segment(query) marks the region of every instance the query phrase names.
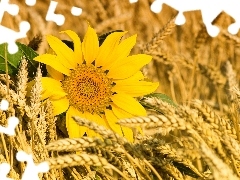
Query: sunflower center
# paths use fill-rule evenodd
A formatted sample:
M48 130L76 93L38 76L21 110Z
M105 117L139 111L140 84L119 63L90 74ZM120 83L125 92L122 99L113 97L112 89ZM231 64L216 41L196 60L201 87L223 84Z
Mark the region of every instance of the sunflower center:
M100 114L104 112L104 109L110 105L111 100L110 98L112 94L112 80L107 77L105 72L100 68L97 68L93 65L81 64L76 69L71 71L70 76L66 77L62 82L63 86L63 90L67 93L67 96L69 100L70 105L82 112L89 112L93 114Z

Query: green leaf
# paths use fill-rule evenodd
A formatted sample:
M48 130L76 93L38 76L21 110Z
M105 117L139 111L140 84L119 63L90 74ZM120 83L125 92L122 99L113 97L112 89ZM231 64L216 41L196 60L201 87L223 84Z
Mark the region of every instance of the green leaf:
M17 43L19 50L20 51L22 52L22 55L24 55L28 61L28 71L30 76L34 75L37 70L37 68L39 64L40 63L33 60L33 59L39 55L31 48L25 45L18 42Z
M173 106L177 107L177 104L173 102L173 100L171 98L164 94L160 93L152 93L143 97L154 97L168 103Z
M0 73L4 73L6 72L5 57L7 57L8 67L8 73L11 75L13 75L17 73L20 62L23 56L25 56L28 61L29 59L29 67L35 70L38 64L37 62L33 61L33 57L34 58L39 55L33 50L29 47L25 45L18 42L15 44L17 44L19 51L14 54L10 54L7 50L7 45L6 43L2 44L0 44Z
M5 57L5 56L7 57L8 65L8 73L11 74L16 73L17 71L17 69L19 65L19 63L21 59L22 55L21 51L16 52L18 53L13 54L9 54L7 50L7 44L5 43L0 45L0 72L2 73L6 72Z
M25 45L18 42L16 43L19 49L22 53L24 55L25 55L28 60L34 60L32 59L38 56L38 55L33 49Z

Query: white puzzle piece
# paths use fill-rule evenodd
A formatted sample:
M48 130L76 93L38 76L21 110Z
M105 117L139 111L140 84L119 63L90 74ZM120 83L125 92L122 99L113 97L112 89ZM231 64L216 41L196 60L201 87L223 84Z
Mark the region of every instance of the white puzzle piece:
M9 0L1 0L0 3L0 23L2 20L3 16L5 12L7 12L12 15L14 16L18 14L19 10L19 7L15 4L9 4Z
M14 180L12 179L7 177L8 172L9 174L10 169L10 165L7 163L4 163L0 164L0 179L3 180Z
M18 153L16 155L17 160L21 162L22 162L26 161L27 163L25 170L23 173L22 178L21 180L39 180L38 173L45 173L49 171L49 166L47 162L43 162L37 165L35 165L32 155L30 155L26 153L23 151L18 151Z
M15 135L15 129L16 127L19 123L19 119L17 117L11 116L13 117L8 118L8 125L5 127L4 127L0 125L0 133L3 133L8 135L11 136Z
M130 0L128 1L132 4L138 2L138 0Z
M36 4L36 0L25 0L25 3L29 6L34 6Z
M71 14L75 16L80 16L82 12L82 9L74 6L71 8Z
M0 44L7 43L8 43L8 50L10 54L13 54L17 52L18 51L18 47L15 42L18 38L19 39L26 37L26 34L30 28L30 24L26 21L22 21L20 24L20 30L21 31L17 32L4 26L0 25L0 30L1 34L0 39Z
M18 38L19 39L26 37L26 34L30 28L30 24L26 21L22 21L19 28L20 30L19 32L13 31L13 30L1 25L0 26L0 30L1 34L0 39L0 44L7 43L8 43L8 49L9 53L13 54L17 52L18 50L18 48L15 42ZM19 10L19 7L15 4L9 4L9 0L1 0L0 3L0 24L2 21L2 19L5 12L7 12L12 15L14 16L18 14Z
M156 13L160 12L163 4L165 4L173 8L179 12L176 18L175 22L177 25L181 25L185 23L185 18L183 14L185 12L190 11L201 10L202 18L208 32L210 36L214 37L218 35L220 30L217 26L212 25L213 20L223 11L232 17L236 22L230 25L228 28L229 33L233 34L237 34L239 30L240 26L240 10L239 12L240 4L240 0L210 0L212 1L206 0L155 0L151 5L151 10Z
M61 14L55 14L55 10L57 6L58 2L54 1L51 0L50 3L50 5L46 16L46 20L48 21L52 21L54 22L59 26L63 25L65 21L65 17Z
M2 99L2 100L0 104L0 108L2 111L6 111L9 107L9 103L6 99Z
M19 123L19 119L17 117L13 116L12 116L10 117L9 117L7 121L8 121L7 126L5 127L0 125L0 133L3 133L8 135L11 136L15 135L15 129ZM0 104L0 110L6 111L9 107L9 103L6 99L2 99L1 103Z
M25 21L20 22L19 27L20 32L17 32L2 25L1 24L4 13L7 12L12 15L14 16L18 14L19 12L19 8L20 7L15 4L11 4L10 5L9 0L0 0L0 34L1 32L0 40L0 44L7 43L8 45L8 50L10 54L14 54L18 51L18 47L16 44L16 40L26 37L26 33L30 30L30 26L29 22ZM50 4L46 15L46 20L55 22L59 26L63 25L65 21L65 17L61 14L55 14L55 10L57 6L58 2L50 0ZM78 7L72 6L71 11L72 15L76 16L80 16L82 13L82 9ZM29 6L33 6L36 4L36 0L25 0L25 3Z

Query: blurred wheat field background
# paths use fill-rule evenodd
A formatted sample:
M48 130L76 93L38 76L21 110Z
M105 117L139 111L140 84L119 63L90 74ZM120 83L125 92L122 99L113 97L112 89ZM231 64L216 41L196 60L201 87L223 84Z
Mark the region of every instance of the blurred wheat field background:
M38 73L36 79L36 84L33 90L33 95L29 100L26 96L27 76L26 62L22 61L19 73L17 78L9 80L9 90L10 96L7 96L7 85L5 77L1 76L0 93L1 98L7 98L10 102L10 109L6 112L0 112L1 120L1 125L5 125L7 117L14 115L21 120L15 137L11 137L1 134L1 140L0 163L7 162L11 164L11 170L8 176L14 179L20 179L26 165L15 160L15 153L21 149L34 155L35 162L47 161L52 169L47 173L39 174L39 179L86 179L161 179L166 180L217 179L228 180L240 179L240 144L239 123L240 93L239 89L240 67L238 60L240 55L240 42L239 33L235 35L228 34L227 27L235 21L225 13L220 14L212 23L220 27L220 34L214 38L209 36L203 23L200 11L184 13L187 22L181 26L177 26L173 23L178 12L164 4L161 13L155 14L150 9L153 0L140 0L136 3L130 4L128 0L71 0L67 1L59 0L55 13L59 13L65 15L65 23L61 27L52 22L47 22L45 18L50 2L49 0L38 0L34 7L29 7L23 2L16 0L10 0L21 8L18 16L13 17L5 13L3 18L2 25L18 31L19 22L25 20L30 22L31 28L27 34L27 38L18 40L27 45L36 35L42 35L43 39L37 52L41 54L45 53L49 48L44 35L52 34L63 39L68 38L58 32L69 29L75 31L83 40L89 22L99 35L115 30L123 30L128 32L125 38L137 33L137 43L130 54L144 53L153 56L151 63L142 68L146 77L155 82L159 81L160 85L156 92L165 94L173 100L174 105L155 97L149 96L138 100L147 108L149 116L132 118L120 120L119 124L129 127L141 126L145 135L136 135L134 144L106 129L102 129L92 122L79 118L75 118L78 123L94 130L105 139L85 137L77 139L67 139L59 123L62 117L53 117L51 105L48 101L43 105L39 98L41 89ZM81 7L84 12L79 16L75 17L69 12L72 6Z

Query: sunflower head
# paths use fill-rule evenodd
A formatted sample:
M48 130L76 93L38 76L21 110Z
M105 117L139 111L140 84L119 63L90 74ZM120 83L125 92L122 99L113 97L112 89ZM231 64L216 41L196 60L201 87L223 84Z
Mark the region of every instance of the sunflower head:
M127 32L114 32L107 36L103 43L99 47L99 42L98 37L94 29L89 26L82 42L76 33L70 30L60 32L67 34L73 41L73 48L69 48L66 44L56 37L48 34L47 40L54 53L49 53L38 56L35 60L46 64L49 76L41 79L43 88L42 97L44 99L49 98L53 105L55 116L66 111L66 125L70 137L80 137L86 132L89 137L97 134L83 126L78 126L72 118L72 116L79 116L88 119L113 130L117 133L131 140L133 139L132 130L126 127L122 127L115 122L121 118L126 118L134 116L146 116L146 111L135 98L153 92L158 87L158 83L144 81L144 77L140 69L145 65L151 61L151 56L143 54L133 55L129 55L131 50L136 42L136 34L122 41L121 38Z

